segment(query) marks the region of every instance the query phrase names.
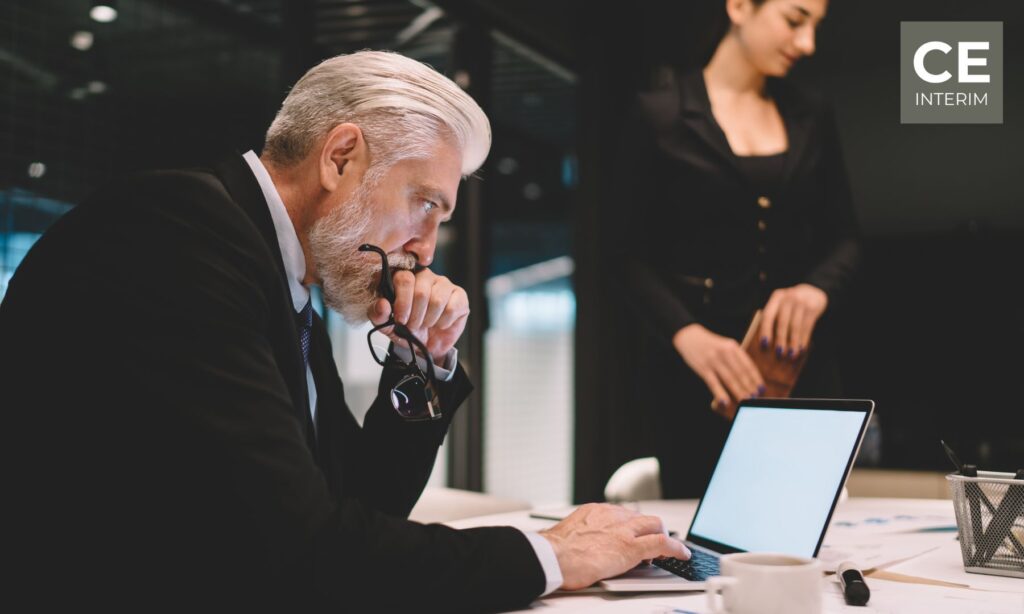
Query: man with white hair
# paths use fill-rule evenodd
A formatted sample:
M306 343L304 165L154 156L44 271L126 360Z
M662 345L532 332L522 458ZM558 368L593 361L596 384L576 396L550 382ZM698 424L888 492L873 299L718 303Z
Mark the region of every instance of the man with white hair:
M8 505L18 534L9 553L22 563L17 586L40 606L68 603L138 610L388 611L409 606L434 611L483 610L520 606L557 588L580 588L654 557L689 555L683 545L667 537L660 520L611 506L587 505L550 530L529 534L506 526L459 531L405 520L420 494L452 416L472 388L454 352L470 311L465 290L430 271L440 224L452 216L459 180L480 168L490 147L490 123L472 99L446 78L422 64L393 53L363 52L329 59L309 71L291 90L267 134L264 153L225 157L208 169L146 173L108 187L57 222L24 259L0 308L0 333L10 452ZM394 341L382 373L378 397L360 427L345 403L326 328L311 308L309 286L321 286L327 304L351 322L374 321ZM377 245L393 269L393 297L376 292L387 284L378 255L359 250L364 244Z

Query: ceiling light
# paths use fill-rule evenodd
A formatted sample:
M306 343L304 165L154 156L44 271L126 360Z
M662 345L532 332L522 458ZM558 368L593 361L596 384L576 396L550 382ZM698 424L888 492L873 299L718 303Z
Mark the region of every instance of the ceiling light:
M92 32L88 31L77 31L70 37L70 45L74 48L81 51L85 51L91 48L94 42L94 36Z
M498 172L504 175L510 175L516 172L519 166L517 159L507 156L500 159L497 164L497 168Z
M91 94L101 94L107 91L107 87L106 83L98 80L94 80L87 83L86 90Z
M94 20L101 23L109 23L117 19L118 15L116 4L113 0L102 0L94 2L90 12L90 17Z
M530 201L536 201L540 199L543 193L541 186L535 182L529 182L523 188L523 197Z
M40 162L31 162L28 168L28 173L29 177L36 179L40 178L44 175L46 171L46 167L44 163Z

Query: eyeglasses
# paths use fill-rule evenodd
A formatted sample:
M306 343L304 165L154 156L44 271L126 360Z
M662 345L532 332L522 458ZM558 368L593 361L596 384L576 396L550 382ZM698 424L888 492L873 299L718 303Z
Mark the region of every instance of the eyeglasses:
M359 247L359 251L373 251L381 257L382 266L377 290L377 294L388 301L393 309L387 321L374 326L367 334L367 341L371 354L376 362L383 366L400 369L402 373L396 385L392 387L389 395L392 406L400 416L409 421L423 421L441 419L441 409L436 393L436 379L433 360L425 345L404 325L394 321L393 307L395 299L395 291L386 252L379 247L369 244L364 244ZM407 344L412 359L407 363L395 354L374 346L372 337L373 333L392 326L392 333ZM424 357L427 368L425 374L419 367L416 361L417 350Z

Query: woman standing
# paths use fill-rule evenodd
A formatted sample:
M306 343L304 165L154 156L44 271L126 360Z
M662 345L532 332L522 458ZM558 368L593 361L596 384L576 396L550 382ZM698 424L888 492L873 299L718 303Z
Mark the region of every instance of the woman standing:
M841 300L859 261L858 231L832 113L818 97L782 79L799 59L815 52L815 28L825 15L828 0L725 0L730 27L703 70L676 75L662 87L640 95L624 150L625 200L636 205L627 212L645 249L625 257L628 298L652 325L655 335L643 366L648 406L654 410L656 453L660 461L665 498L701 496L728 429L728 421L711 410L764 392L762 376L739 344L757 308L764 311L758 338L763 347L773 347L779 360L797 360L814 345L793 396L835 396L841 392L827 316Z

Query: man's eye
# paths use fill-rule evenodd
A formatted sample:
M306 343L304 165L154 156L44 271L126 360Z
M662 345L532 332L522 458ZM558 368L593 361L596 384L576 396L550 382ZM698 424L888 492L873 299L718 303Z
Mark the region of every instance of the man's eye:
M423 208L425 213L428 213L439 206L432 201L426 200L422 201Z

